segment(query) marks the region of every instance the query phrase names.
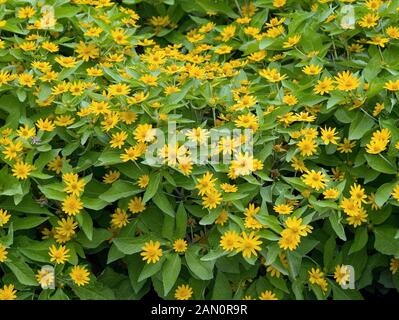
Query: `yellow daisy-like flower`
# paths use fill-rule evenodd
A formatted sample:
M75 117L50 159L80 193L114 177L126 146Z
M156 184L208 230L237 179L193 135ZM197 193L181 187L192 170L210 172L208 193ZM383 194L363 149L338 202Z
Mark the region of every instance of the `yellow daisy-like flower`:
M352 72L348 71L344 71L339 73L337 74L339 75L335 76L335 81L339 90L346 91L350 91L355 89L359 86L360 82L358 78L353 75Z
M245 257L250 258L252 255L257 256L259 251L262 250L260 246L262 243L259 236L255 235L254 231L248 234L244 232L243 231L240 237L239 237L237 242L236 244L236 248L237 252L242 252L243 257Z
M3 262L7 260L8 251L7 250L5 246L1 244L0 245L0 262Z
M2 227L6 225L10 219L11 215L9 214L7 210L0 209L0 227Z
M262 292L259 297L259 300L278 300L277 296L276 295L276 294L269 290L265 290L267 291Z
M74 216L79 213L82 208L83 210L83 204L81 200L77 196L73 195L69 195L63 200L62 205L62 211L67 214L70 215Z
M14 164L12 168L13 176L20 180L26 180L34 169L34 166L31 165L27 163L20 161L15 164Z
M49 251L50 261L55 263L56 264L64 264L69 259L70 255L68 255L69 251L66 247L62 245L57 248L55 245L52 245L49 249Z
M324 173L320 171L318 172L312 170L308 172L304 174L303 173L302 179L304 183L308 186L317 190L317 191L325 187L326 183L328 180Z
M174 251L178 253L184 253L187 249L187 245L188 247L187 241L183 239L178 239L174 241L173 246Z
M141 197L135 197L129 201L128 206L129 210L133 213L139 213L144 211L146 207L145 204L145 202L143 202Z
M8 284L10 285L4 285L3 288L0 288L0 300L14 300L17 298L17 294L16 296L17 291L14 289L14 285L12 284Z
M178 300L188 300L192 297L193 291L193 289L188 285L185 284L178 286L175 291L175 298Z
M235 231L231 230L230 231L226 231L222 236L220 240L220 246L223 250L227 251L231 251L237 248L238 241L240 238L239 234Z
M90 273L85 266L81 266L77 265L75 266L73 266L69 274L73 282L78 286L82 286L87 285L90 281Z
M163 250L162 250L160 242L150 240L149 242L145 243L145 244L142 248L142 252L139 254L143 257L143 261L147 261L147 264L154 263L158 262L162 256L163 254Z

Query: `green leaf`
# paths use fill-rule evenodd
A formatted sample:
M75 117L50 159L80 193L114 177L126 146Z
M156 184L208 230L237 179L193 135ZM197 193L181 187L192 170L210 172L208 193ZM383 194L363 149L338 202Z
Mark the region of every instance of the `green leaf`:
M362 138L365 134L368 131L372 128L374 124L374 120L362 112L359 111L351 123L349 128L349 132L348 139L351 140L357 140Z
M221 248L216 248L218 249L213 249L208 252L207 254L202 257L201 256L201 261L208 261L215 260L219 258L228 254L229 253L225 251Z
M173 217L175 216L175 212L173 208L168 199L162 191L160 190L158 193L157 192L153 198L153 201L157 206L160 209L165 213Z
M83 232L79 232L77 237L76 240L85 248L91 249L96 248L103 242L108 240L112 237L112 233L108 230L100 228L96 228L94 229L93 230L92 238L90 241L87 237L84 231Z
M232 290L229 282L227 278L223 273L219 271L216 276L215 283L215 284L212 291L212 295L211 299L214 300L231 300L232 298Z
M397 183L385 183L379 187L375 194L375 203L380 207L382 207L389 198L390 197L394 187L395 187Z
M355 237L351 247L349 251L349 254L351 254L360 250L364 248L364 247L367 243L368 239L368 233L367 226L363 226L356 229L355 233Z
M56 7L55 10L55 17L59 19L62 18L70 18L76 16L77 13L81 11L81 8L77 6L67 5L63 5L59 7Z
M157 172L152 174L151 173L149 183L144 194L143 198L143 202L147 202L149 200L155 195L159 188L159 186L162 177L160 172Z
M38 284L35 278L35 275L31 268L25 262L23 258L14 254L13 252L9 252L8 259L4 262L7 267L11 269L11 270L17 278L20 283L29 286L37 286Z
M375 236L375 241L374 246L376 250L384 254L388 255L399 256L399 239L395 238L396 233L398 229L393 227L387 226L378 226L373 229Z
M99 198L109 203L111 203L123 198L126 198L137 194L141 192L141 190L137 185L132 182L121 180L117 180L117 181L113 183L110 189L99 195Z
M212 271L213 267L213 263L208 261L201 261L199 256L198 255L199 248L194 247L196 246L192 246L186 251L185 255L185 259L188 267L191 272L197 277L202 280L209 280L213 278L213 273Z
M60 183L50 183L52 184L42 185L38 185L38 187L42 193L47 197L45 198L61 201L66 197L66 193L64 193L63 189L64 189L63 185Z
M346 237L344 228L340 222L342 218L340 217L338 212L330 212L329 219L330 222L332 227L336 234L341 240L346 241L347 238Z
M397 173L397 169L395 163L387 159L386 160L381 157L381 155L371 155L365 154L365 159L366 157L367 162L371 168L379 172L389 174L395 174Z
M11 222L12 220L14 227L14 231L21 230L27 230L36 227L40 225L49 219L49 217L44 217L30 216L21 218L16 216L12 216Z
M71 287L75 294L82 300L113 300L115 299L115 295L113 291L112 290L101 283L91 279L90 283L87 285L83 286L79 286L72 284Z
M176 227L175 232L176 238L183 238L186 236L187 222L187 214L185 209L183 203L180 203L176 214Z
M93 222L91 217L87 212L83 210L77 216L76 214L76 219L80 227L83 231L88 239L91 241L93 236Z
M144 280L152 276L158 272L159 271L160 271L165 260L165 258L163 255L158 262L154 263L146 263L143 268L139 276L138 280L139 282Z
M181 267L181 259L177 253L173 253L169 255L168 255L164 264L162 272L162 276L164 289L164 295L166 296L172 288L174 285L180 273Z
M136 253L141 251L145 243L150 240L150 235L148 234L146 235L134 238L130 237L121 237L115 238L114 237L113 242L120 251L128 255Z

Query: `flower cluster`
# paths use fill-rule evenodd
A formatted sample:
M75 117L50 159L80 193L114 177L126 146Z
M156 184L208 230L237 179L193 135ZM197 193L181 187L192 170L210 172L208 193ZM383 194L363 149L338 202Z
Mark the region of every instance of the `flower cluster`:
M236 0L114 1L108 0L32 1L0 0L0 299L140 299L151 290L164 299L318 299L339 298L361 299L363 291L399 291L399 182L398 175L399 141L399 7L397 1L383 0Z

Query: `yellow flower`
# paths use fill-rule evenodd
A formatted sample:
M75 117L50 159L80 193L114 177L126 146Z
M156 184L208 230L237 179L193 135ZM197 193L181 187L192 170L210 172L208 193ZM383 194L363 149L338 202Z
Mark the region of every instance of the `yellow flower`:
M72 56L67 57L63 56L59 56L54 59L54 60L63 67L66 68L73 68L78 62L75 57L70 57Z
M352 199L359 203L366 203L367 201L367 195L365 192L364 188L363 188L359 185L355 183L350 187L350 191L351 199Z
M148 176L147 174L145 175L140 176L137 183L140 188L145 189L148 184L150 180L149 174Z
M56 264L64 264L69 259L70 255L68 255L69 249L66 249L66 247L62 245L57 248L55 245L52 245L49 249L49 251L50 261L55 263Z
M338 89L341 90L346 91L350 91L356 89L359 85L359 79L352 74L352 72L348 71L344 71L339 73L338 74L335 78L337 86Z
M329 199L333 200L337 199L340 193L337 189L329 188L331 189L326 189L323 193L325 199Z
M8 212L7 210L0 209L0 227L2 227L7 224L11 216Z
M125 32L126 31L121 28L116 28L118 29L111 30L111 35L113 39L116 43L120 45L124 45L128 44L128 37L125 33Z
M139 213L144 211L146 207L145 208L145 203L143 202L141 197L135 197L129 201L128 206L129 210L133 213Z
M232 25L228 25L230 26L225 27L220 33L221 38L223 42L225 42L229 40L233 37L234 37L236 29L236 26Z
M74 283L79 286L83 286L89 283L90 281L90 274L88 270L87 270L85 266L81 266L77 265L75 266L73 266L69 274Z
M130 88L127 84L113 84L108 87L108 92L109 96L127 96L130 92L131 89Z
M141 124L137 126L133 133L135 138L138 142L152 142L155 138L156 130L152 128L152 125L148 124Z
M300 242L300 236L296 233L294 232L290 229L285 229L280 233L281 237L278 243L280 248L285 250L289 249L288 250L292 251L296 249Z
M238 233L232 230L228 230L230 231L226 231L222 236L220 240L220 246L223 250L227 251L231 251L235 249L236 249L240 237Z
M286 0L273 0L273 6L277 8L281 8L281 7L285 6L286 2Z
M287 78L287 77L285 74L281 75L276 68L271 69L267 68L269 69L261 69L259 72L260 75L268 80L268 81L273 82L278 82L283 80Z
M156 86L158 85L157 80L158 80L157 76L152 75L148 74L145 74L139 78L139 80L146 84L150 86Z
M269 290L265 290L267 291L262 292L259 297L259 300L278 300L278 299L275 294L271 291Z
M335 269L334 276L334 278L338 284L342 286L347 284L349 282L350 278L350 271L348 267L344 265L337 265Z
M100 51L98 47L93 43L85 44L84 42L80 41L75 50L75 51L78 55L78 58L80 58L84 61L88 61L91 59L95 59L99 57Z
M7 259L8 251L7 251L5 246L1 244L0 245L0 262L5 262Z
M320 171L318 172L312 170L308 172L304 174L303 173L302 179L306 185L313 188L317 190L317 191L325 187L327 179L324 173Z
M142 248L142 252L139 254L143 257L143 261L147 261L147 264L151 263L155 263L159 261L163 254L163 252L161 248L160 247L160 242L150 240L149 242L145 243L145 244Z
M399 269L399 259L393 258L390 261L390 270L392 274L396 274L396 273Z
M325 292L327 291L327 282L324 277L324 273L318 268L317 269L313 268L312 269L308 271L309 277L309 281L311 284L315 284L320 286L324 293Z
M351 153L352 151L352 150L356 144L356 141L351 142L348 138L344 138L344 142L340 144L338 144L337 150L342 153Z
M323 130L323 128L321 128L321 137L324 143L325 144L327 145L331 143L332 144L337 144L338 142L339 137L334 136L338 133L336 133L336 128L327 128L326 126Z
M109 142L112 148L116 148L121 149L124 144L125 140L128 138L128 134L124 131L120 131L113 134L111 139L110 142Z
M221 188L224 192L229 193L233 193L238 191L238 190L237 186L226 183L224 183L220 185Z
M283 48L290 48L294 46L299 43L300 39L301 39L301 35L296 35L289 37L283 44Z
M183 239L178 239L174 241L173 246L174 251L178 253L184 253L187 249L187 241Z
M78 224L74 220L72 217L68 217L67 219L63 218L56 223L59 225L59 226L55 228L57 233L58 233L67 237L72 237L75 233L74 229L75 230L77 228Z
M215 209L222 201L222 197L221 193L215 190L212 190L214 191L208 193L203 197L203 201L202 203L205 208L210 209Z
M397 201L399 201L399 185L396 185L393 190L391 194L393 198Z
M317 145L315 140L311 138L303 138L302 140L297 143L298 149L299 149L302 156L309 156L313 155L316 151Z
M83 208L83 204L81 200L77 196L73 195L69 195L63 200L62 205L62 211L67 214L71 216L74 216L79 213L82 208Z
M33 76L32 74L28 73L23 73L19 75L18 74L18 79L19 83L23 86L26 86L30 88L35 85L36 81Z
M285 215L288 214L292 213L294 208L291 205L287 204L281 204L273 206L273 210L279 214Z
M306 66L303 68L302 69L303 72L308 75L316 75L320 73L322 71L322 67L318 65L310 64L311 65Z
M192 296L193 292L192 288L188 285L183 284L183 285L178 286L175 291L175 298L178 300L189 300Z
M120 172L119 172L115 170L111 170L105 174L103 178L103 182L107 184L111 184L117 180L120 176Z
M17 159L20 154L20 153L23 149L23 145L22 141L17 141L16 143L10 142L8 145L2 153L5 155L5 159L12 160Z
M15 164L14 164L12 168L13 176L14 176L18 179L23 180L27 179L31 173L32 170L34 170L34 166L33 166L22 161L20 161Z
M356 211L352 212L347 218L348 223L349 225L353 225L355 228L361 225L362 225L362 223L367 221L368 216L366 212L363 208L359 207Z
M377 25L379 18L380 18L378 14L372 13L368 13L360 19L359 24L361 26L365 28L371 28Z
M198 127L187 131L185 135L189 138L190 141L197 142L200 144L205 144L208 140L210 134L208 130Z
M13 284L9 284L9 285L4 284L3 288L0 289L0 300L14 300L17 298L16 293L17 292L14 288L14 286Z
M387 35L391 38L394 39L399 39L399 28L393 26L389 26L386 30Z
M215 188L214 189L214 184L216 180L217 179L212 179L213 175L212 173L208 172L207 172L199 179L197 179L198 184L194 187L200 191L198 192L200 196L210 193L214 192Z
M117 208L113 214L111 216L111 224L113 228L118 229L119 229L125 226L129 223L129 214L124 210L120 208Z
M66 187L65 185L64 191L69 194L76 195L74 196L79 196L84 190L85 183L83 179L78 179L78 177L76 177L76 178L70 181L65 181Z
M288 217L285 221L285 225L287 229L291 230L291 231L294 235L303 236L307 236L307 234L312 232L310 231L314 228L309 225L305 224L302 224L302 218L292 217Z
M215 224L223 226L228 220L229 219L229 215L227 211L223 209L220 213L218 217L216 218L215 223Z
M385 83L384 88L391 91L398 91L399 89L399 79L394 81L393 80L389 80L389 81Z
M41 117L36 123L36 125L40 130L45 131L51 132L52 131L56 128L55 127L52 121L47 118L44 119L44 121Z
M260 245L263 243L260 239L259 241L260 236L255 235L254 231L249 234L242 232L242 233L241 237L239 237L236 243L236 248L237 252L242 252L243 257L250 258L252 255L257 256L258 254L257 250L258 251L262 250L261 249Z
M318 80L316 85L314 89L314 92L318 94L324 95L325 93L329 93L330 91L334 89L333 82L333 81L331 78L325 77L321 80Z

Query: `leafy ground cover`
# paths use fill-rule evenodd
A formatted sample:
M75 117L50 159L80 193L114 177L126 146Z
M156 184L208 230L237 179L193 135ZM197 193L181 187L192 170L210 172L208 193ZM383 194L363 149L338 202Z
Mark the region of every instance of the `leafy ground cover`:
M78 0L74 1L0 0L0 299L140 299L150 292L164 299L358 299L397 294L399 287L399 182L398 177L399 123L399 1L262 0L246 1L188 0L142 1ZM176 143L159 144L163 135L180 133ZM218 155L231 161L203 161Z

